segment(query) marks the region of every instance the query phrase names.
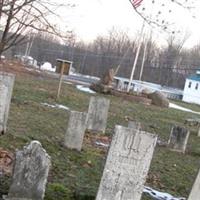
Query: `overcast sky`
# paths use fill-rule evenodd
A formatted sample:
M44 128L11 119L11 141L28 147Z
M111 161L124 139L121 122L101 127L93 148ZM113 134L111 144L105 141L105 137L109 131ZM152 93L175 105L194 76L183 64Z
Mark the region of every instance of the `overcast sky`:
M89 41L93 39L99 35L106 35L111 28L114 27L118 28L127 32L130 36L134 36L136 32L140 29L143 21L134 11L129 1L130 0L73 0L72 2L76 4L75 8L66 10L65 8L59 10L60 14L62 18L62 26L67 26L71 29L73 29L82 40ZM145 14L152 15L153 19L157 16L159 11L162 11L158 18L160 20L168 20L172 25L168 26L170 30L180 31L180 33L176 33L177 37L181 38L187 32L192 33L190 37L185 46L191 46L196 44L200 42L200 30L199 26L200 22L200 0L193 0L196 2L193 6L197 7L190 12L171 3L170 4L170 0L153 0L156 2L156 6L152 6L152 0L143 0L143 2L139 9L142 10L143 7L145 7ZM161 38L158 40L163 42L166 37L167 39L167 34L162 32L158 28L154 28L154 38ZM195 14L196 19L192 18ZM186 0L181 0L184 2Z

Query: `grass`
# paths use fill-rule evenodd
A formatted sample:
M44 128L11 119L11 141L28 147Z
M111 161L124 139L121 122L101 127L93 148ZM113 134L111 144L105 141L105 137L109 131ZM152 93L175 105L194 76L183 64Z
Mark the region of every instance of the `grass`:
M18 75L16 79L10 110L7 133L0 137L0 147L14 152L16 149L20 149L32 140L39 140L50 156L52 161L52 165L47 186L45 200L52 200L56 198L60 200L87 200L94 199L96 194L102 173L106 157L106 153L100 149L94 147L85 141L81 153L63 148L62 144L67 125L69 112L63 110L46 107L40 104L45 102L50 103L55 103L55 98L58 81L42 77L36 77L28 75ZM179 196L183 196L187 197L190 191L199 167L200 149L200 138L197 138L197 128L193 127L188 127L191 132L190 138L186 155L184 155L170 151L166 148L156 147L156 148L149 173L149 177L146 184L157 189ZM166 140L168 139L171 127L174 124L185 126L184 122L186 118L196 118L198 115L172 109L165 109L153 106L146 106L142 104L131 102L112 96L105 96L111 100L106 135L112 136L115 124L127 126L128 122L127 119L141 121L144 129L149 132L158 134L161 139ZM86 112L88 108L90 95L79 91L72 85L64 84L62 88L62 94L58 103L65 105L73 110ZM10 177L4 177L0 183L0 195L7 193L10 181ZM180 102L175 102L179 104L200 112L200 107L196 105L191 105ZM147 197L143 197L143 200L149 199Z

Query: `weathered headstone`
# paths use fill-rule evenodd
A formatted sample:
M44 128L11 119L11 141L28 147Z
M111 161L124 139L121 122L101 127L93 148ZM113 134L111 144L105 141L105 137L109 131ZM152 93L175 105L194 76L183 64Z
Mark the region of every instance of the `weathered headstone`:
M200 127L199 125L198 130L197 136L200 137Z
M1 134L5 133L6 131L6 124L5 119L6 121L5 117L6 109L7 101L8 87L6 87L0 80L0 128Z
M50 158L46 152L38 141L33 141L21 151L17 151L12 180L12 183L9 190L8 196L4 197L5 200L43 200L45 192L45 188L47 180L50 164Z
M88 114L87 125L87 129L93 131L98 132L102 132L104 133L106 129L107 121L108 112L110 104L110 100L106 99L107 98L95 97L91 97L89 107Z
M183 153L185 153L186 147L187 147L187 143L189 138L190 132L185 128L177 126L173 126L171 130L171 132L170 137L168 142L168 146L171 150Z
M200 119L198 118L190 118L186 119L184 123L190 126L199 126L200 124Z
M154 150L156 144L157 136L141 131L120 126L115 126L115 133L112 140L106 163L96 199L97 200L140 200L143 191L144 185L146 178L150 165Z
M7 73L3 72L1 72L0 75L0 134L4 134L6 132L6 128L8 117L10 105L12 94L14 84L15 76L12 74Z
M68 148L73 149L77 149L75 150L81 151L83 141L87 123L87 113L78 112L74 111L70 111L70 117L69 119L67 131L66 130L64 145Z
M199 200L200 198L200 170L199 172L196 179L190 194L188 200Z
M128 124L128 128L130 128L138 130L142 130L141 123L139 122L133 121L129 121Z

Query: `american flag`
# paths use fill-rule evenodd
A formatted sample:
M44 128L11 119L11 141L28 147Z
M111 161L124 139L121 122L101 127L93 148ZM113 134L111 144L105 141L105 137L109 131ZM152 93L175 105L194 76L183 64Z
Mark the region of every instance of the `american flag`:
M136 8L140 6L143 0L130 0L130 1L132 4L134 8Z

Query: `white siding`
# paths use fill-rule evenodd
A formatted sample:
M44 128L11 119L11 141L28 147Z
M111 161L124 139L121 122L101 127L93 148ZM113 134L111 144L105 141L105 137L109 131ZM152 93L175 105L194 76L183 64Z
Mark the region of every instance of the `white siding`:
M167 98L172 99L179 99L181 100L183 95L183 91L179 89L162 86L158 84L147 82L143 81L133 80L131 86L131 90L135 91L136 92L142 92L142 90L147 89L151 92L158 91L162 92ZM123 91L127 90L128 82L129 84L129 79L120 77L114 77L116 84L116 88L119 90Z
M200 104L200 81L196 81L188 79L186 79L185 87L184 88L183 101L187 102L192 103ZM191 83L191 87L189 87L190 81ZM198 83L198 88L196 88L196 87Z

